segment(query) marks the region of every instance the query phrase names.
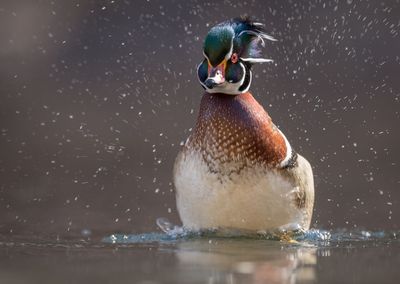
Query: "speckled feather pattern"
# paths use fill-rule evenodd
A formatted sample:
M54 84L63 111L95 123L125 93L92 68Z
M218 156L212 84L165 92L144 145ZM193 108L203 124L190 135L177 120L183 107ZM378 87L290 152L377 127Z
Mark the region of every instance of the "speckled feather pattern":
M286 156L286 148L285 141L282 135L273 123L271 119L250 93L246 93L235 96L229 96L222 94L210 94L206 93L203 97L200 108L200 111L195 131L188 141L188 147L194 148L202 153L205 160L210 166L210 170L217 170L215 163L219 165L229 161L257 163L272 166L277 166Z
M184 226L190 229L230 228L261 231L281 228L290 229L308 229L311 219L314 195L312 171L308 162L299 154L296 164L291 167L281 167L280 163L287 157L287 144L283 135L276 127L266 112L248 92L235 96L206 93L203 97L196 127L176 159L174 170L174 182L176 189L178 210Z

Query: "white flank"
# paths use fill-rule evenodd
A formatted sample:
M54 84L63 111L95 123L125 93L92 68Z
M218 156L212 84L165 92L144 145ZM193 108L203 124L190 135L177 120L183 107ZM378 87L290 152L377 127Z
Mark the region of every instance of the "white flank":
M297 207L293 201L300 190L299 186L294 184L277 170L270 169L259 166L252 168L243 169L239 174L233 174L229 176L211 173L199 152L191 152L179 157L174 169L174 181L177 193L177 207L183 224L186 228L195 230L217 228L232 228L257 231L284 228L288 229L301 227L307 230L311 218L306 211ZM313 193L312 173L311 168L305 159L299 156L298 178L307 182L307 193ZM241 166L233 162L228 164L221 165L223 173L236 169Z

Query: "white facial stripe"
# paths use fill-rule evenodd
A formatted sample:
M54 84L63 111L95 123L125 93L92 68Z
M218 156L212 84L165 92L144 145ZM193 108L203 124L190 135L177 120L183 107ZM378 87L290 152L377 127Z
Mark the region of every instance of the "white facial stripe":
M275 38L267 34L260 31L247 30L243 30L243 31L239 33L238 37L239 37L244 33L246 33L254 35L262 39L266 39L272 41L278 41Z
M205 53L203 49L203 55L207 60L210 64L210 61L208 57Z
M218 85L213 87L212 89L207 88L203 82L198 78L201 85L210 93L223 93L228 94L235 95L247 92L250 87L252 78L252 74L251 70L248 71L250 76L249 83L245 90L239 92L239 88L243 85L246 77L246 69L243 63L239 62L242 69L243 74L244 74L239 82L233 83L228 82L223 78L222 74L217 74L213 77L209 77L208 79L213 79ZM232 36L231 42L231 46L229 52L225 56L224 60L229 60L233 54L234 38ZM203 55L210 63L209 59L203 49ZM197 67L197 74L199 69L201 64Z
M284 159L284 160L281 161L280 166L281 168L286 167L289 161L292 156L292 148L290 144L285 136L282 132L282 131L278 129L280 133L284 139L286 148L286 155Z
M252 80L252 72L253 71L249 70L249 75L250 77L248 85L243 91L240 92L243 93L244 93L248 91L250 87ZM244 77L245 79L245 76Z
M243 61L253 63L260 63L273 62L273 60L272 59L258 58L241 58L243 57L239 58Z
M261 41L262 46L264 47L265 45L264 39L263 38L258 32L250 30L246 30L242 31L241 33L239 33L238 37L239 37L244 33L251 34L258 37Z
M233 43L234 37L232 37L231 42L231 46L229 51L227 54L226 53L225 60L229 60L230 59L233 52Z
M268 40L272 41L276 41L278 40L273 37L267 34L261 32L260 34L261 36L262 37Z
M222 75L218 74L217 74L213 77L209 77L206 79L210 79L215 80L213 81L217 84L223 84L221 83L225 82L225 79Z
M243 75L241 80L240 81L239 88L242 84L243 85L246 75L246 69L243 63L240 62L240 66L242 67Z
M239 91L239 89L243 84L245 80L246 69L243 63L239 62L240 65L242 69L244 75L239 82L234 83L230 83L226 81L221 84L210 89L207 88L207 92L212 93L222 93L230 95L237 95L248 91L251 83L252 74L250 69L249 71L250 73L250 80L249 84L245 90L241 91Z
M198 75L200 66L202 65L202 62L198 65L197 70L197 76L198 80L203 87L207 89L207 88L204 84L200 79Z
M250 34L256 36L261 41L261 45L264 47L265 47L265 43L264 39L266 39L272 41L277 41L276 39L271 36L260 31L247 30L243 30L245 31L240 32L238 36L239 37L244 33Z
M234 45L233 43L235 36L232 36L231 41L230 49L227 54L226 54L224 58L225 60L229 60L233 52L233 45ZM210 61L208 57L205 53L203 49L203 55L208 61L210 64Z

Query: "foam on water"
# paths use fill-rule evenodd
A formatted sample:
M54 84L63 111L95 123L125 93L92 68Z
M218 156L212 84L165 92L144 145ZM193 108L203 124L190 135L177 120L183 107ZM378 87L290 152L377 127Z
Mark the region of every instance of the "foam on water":
M251 240L258 241L274 241L278 243L303 246L323 247L337 247L381 245L391 245L400 246L400 231L377 231L336 229L331 231L319 229L311 229L307 231L298 230L294 231L256 232L252 232L240 230L230 229L206 230L202 231L191 231L176 225L164 218L158 218L157 223L162 232L151 232L139 234L113 234L105 237L99 242L97 238L92 239L89 237L63 238L48 236L13 236L12 238L0 235L0 247L26 247L49 248L98 248L107 247L110 245L120 245L129 246L139 244L151 245L174 244L181 243L186 241L233 240L247 241Z
M103 243L120 244L153 243L167 243L180 241L197 238L220 238L243 239L268 240L273 240L287 242L293 244L305 245L328 246L340 243L363 241L388 242L399 241L400 232L389 231L346 230L342 229L331 231L316 229L311 229L307 231L300 230L294 231L258 232L257 233L232 229L225 229L198 231L191 231L176 225L164 218L159 218L156 223L164 233L155 233L155 232L140 234L116 234L103 238Z

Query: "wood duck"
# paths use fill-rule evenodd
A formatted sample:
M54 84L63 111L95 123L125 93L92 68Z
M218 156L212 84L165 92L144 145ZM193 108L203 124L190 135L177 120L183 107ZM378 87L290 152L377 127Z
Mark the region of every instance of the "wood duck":
M309 229L311 220L314 200L314 189L312 169L308 161L294 151L284 134L276 127L267 113L248 91L252 80L251 64L272 61L261 57L261 46L265 45L265 40L276 40L264 32L262 24L253 22L248 19L234 19L219 24L212 28L206 36L203 49L204 59L200 64L197 71L200 83L206 91L202 98L196 127L177 156L174 167L174 182L176 190L177 207L184 227L190 230L235 229L257 232L285 230Z

